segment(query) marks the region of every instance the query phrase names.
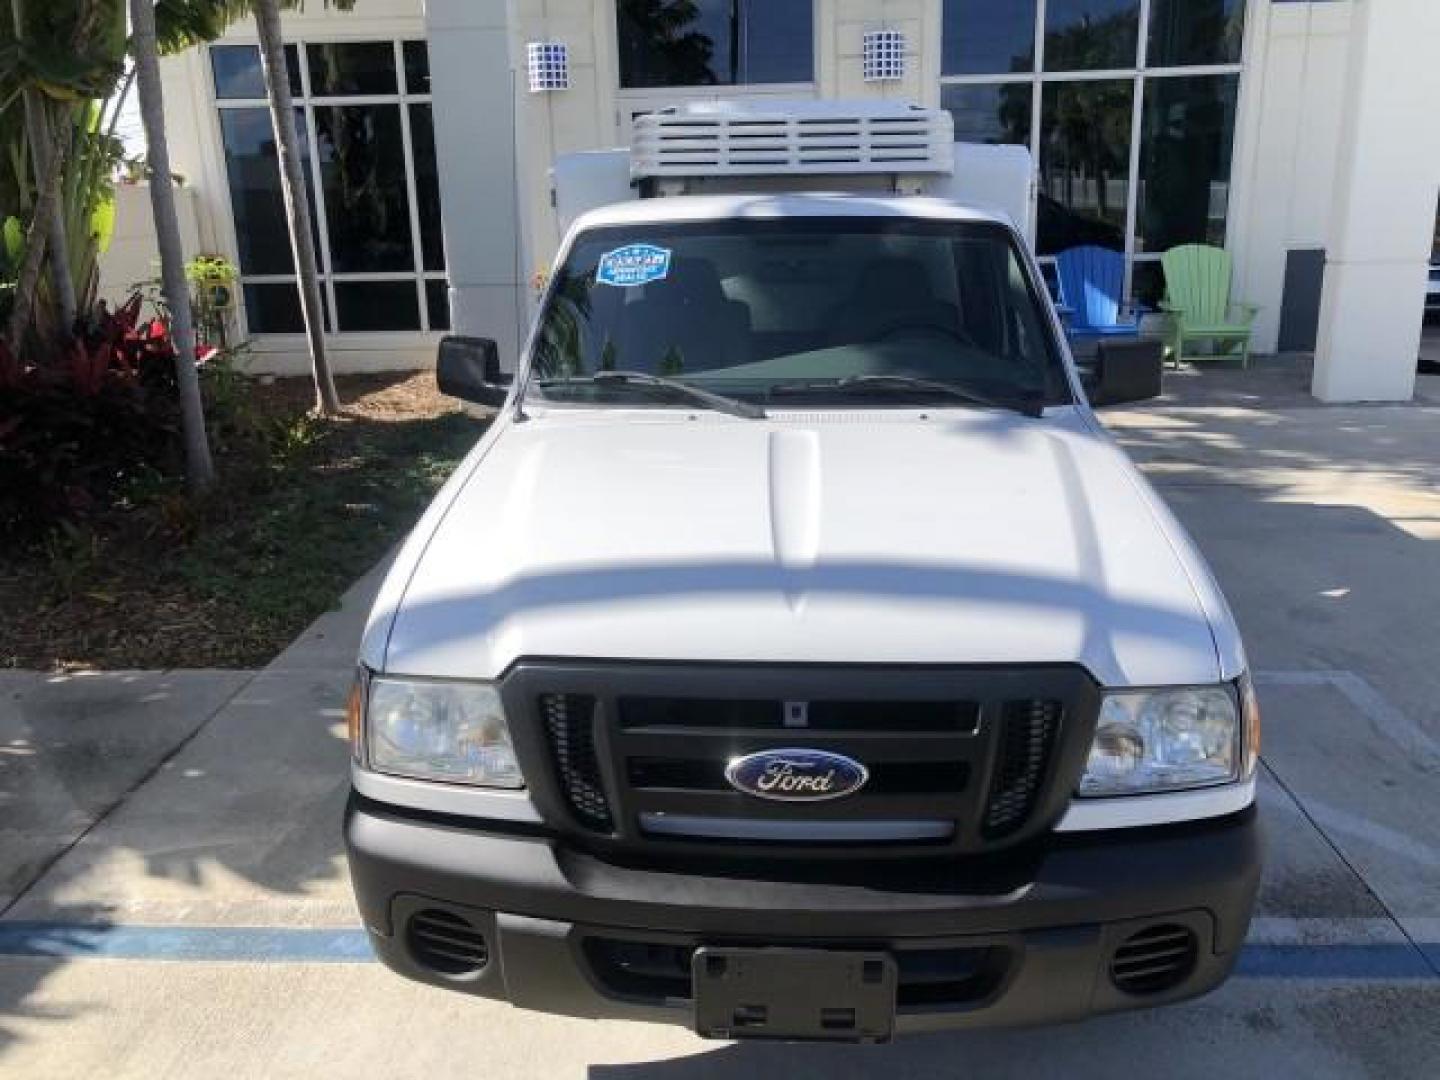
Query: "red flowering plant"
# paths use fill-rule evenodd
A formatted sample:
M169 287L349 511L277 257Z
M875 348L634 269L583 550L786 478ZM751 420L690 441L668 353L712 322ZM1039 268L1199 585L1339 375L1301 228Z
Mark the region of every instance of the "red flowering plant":
M94 317L65 345L26 364L0 344L0 536L23 538L42 534L56 523L81 517L94 508L112 505L140 475L179 475L178 406L174 375L175 351L167 321L160 315L145 316L146 298L137 290L122 304L110 309L101 302ZM216 354L213 348L197 350L207 361Z

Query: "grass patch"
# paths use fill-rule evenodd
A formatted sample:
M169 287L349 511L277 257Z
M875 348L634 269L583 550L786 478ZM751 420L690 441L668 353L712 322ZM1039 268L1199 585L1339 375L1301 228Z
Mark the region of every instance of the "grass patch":
M432 393L425 376L344 381L341 394L357 404L346 419L326 423L305 414L309 391L292 385L256 389L263 437L230 439L219 457L220 481L214 492L198 503L163 481L91 522L52 533L46 542L12 557L0 571L0 606L8 613L0 630L0 666L39 668L253 667L265 664L318 615L332 608L342 592L404 536L439 486L484 429Z

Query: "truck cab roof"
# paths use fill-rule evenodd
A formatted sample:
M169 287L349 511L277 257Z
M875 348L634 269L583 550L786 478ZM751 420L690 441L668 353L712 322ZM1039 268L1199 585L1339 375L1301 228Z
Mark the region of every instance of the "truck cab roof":
M592 228L657 223L712 221L738 218L759 219L851 217L912 219L1010 224L1003 215L935 197L907 195L821 192L813 193L686 195L612 204L585 213L576 220L572 230L577 232Z

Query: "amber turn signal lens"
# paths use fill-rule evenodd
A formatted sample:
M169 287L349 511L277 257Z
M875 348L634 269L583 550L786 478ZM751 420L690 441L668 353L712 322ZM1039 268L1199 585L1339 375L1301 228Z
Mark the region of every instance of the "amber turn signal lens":
M346 712L348 734L352 749L352 756L357 762L362 761L363 715L363 678L358 673L352 685L347 701Z
M1259 760L1261 752L1261 711L1251 678L1246 678L1242 685L1242 709L1245 726L1246 756L1246 771L1247 775L1253 772Z

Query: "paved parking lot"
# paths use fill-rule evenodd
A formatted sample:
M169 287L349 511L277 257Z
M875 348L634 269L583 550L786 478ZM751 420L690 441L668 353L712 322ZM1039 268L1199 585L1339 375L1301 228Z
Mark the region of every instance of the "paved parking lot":
M672 1077L1032 1076L1433 1076L1440 1056L1440 664L1440 379L1427 379L1421 405L1319 409L1308 402L1296 367L1277 362L1245 376L1171 376L1166 400L1106 416L1214 564L1245 632L1267 722L1262 797L1268 856L1260 909L1239 976L1210 998L1184 1006L1045 1031L932 1036L869 1049L707 1044L678 1029L548 1018L407 984L368 961L352 912L337 830L345 789L342 699L371 579L357 585L343 610L326 617L263 673L159 673L64 680L0 674L0 1074L30 1077L573 1077L662 1080Z

